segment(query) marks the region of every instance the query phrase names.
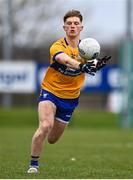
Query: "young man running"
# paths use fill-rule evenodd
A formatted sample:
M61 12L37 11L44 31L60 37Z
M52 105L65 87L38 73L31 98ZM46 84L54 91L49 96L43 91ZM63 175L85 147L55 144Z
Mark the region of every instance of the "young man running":
M82 24L83 18L80 12L76 10L71 10L65 14L64 19L64 23L63 28L66 34L66 36L60 39L53 43L50 49L50 65L48 68L44 78L42 82L42 87L39 99L38 109L39 119L39 126L36 131L32 139L31 150L31 159L28 171L28 173L37 173L39 167L38 160L41 153L44 140L47 138L48 142L51 144L55 143L61 136L66 128L73 113L78 104L80 92L80 90L84 82L85 77L85 73L90 73L88 74L94 75L96 71L102 68L106 64L110 57L106 57L102 58L99 62L95 68L94 62L89 62L83 65L78 59L79 55L78 50L78 45L80 41L80 34L83 29L83 25Z

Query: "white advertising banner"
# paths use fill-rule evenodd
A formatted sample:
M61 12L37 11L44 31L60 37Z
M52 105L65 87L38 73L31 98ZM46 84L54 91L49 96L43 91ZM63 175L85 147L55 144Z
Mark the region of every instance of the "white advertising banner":
M35 92L36 88L36 64L33 62L17 61L15 62L0 62L0 92L5 93L31 93Z

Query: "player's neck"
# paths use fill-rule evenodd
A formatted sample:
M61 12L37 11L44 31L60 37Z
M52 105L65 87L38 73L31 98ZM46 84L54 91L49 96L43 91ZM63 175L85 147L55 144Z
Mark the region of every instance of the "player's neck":
M66 37L66 39L69 45L73 48L77 48L77 47L79 43L79 37Z

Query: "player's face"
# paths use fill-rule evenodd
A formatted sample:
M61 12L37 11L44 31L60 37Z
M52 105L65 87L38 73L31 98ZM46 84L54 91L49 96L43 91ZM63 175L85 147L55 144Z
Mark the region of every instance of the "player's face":
M78 17L70 17L68 18L67 18L65 22L63 27L67 35L67 36L72 37L74 37L79 36L80 32L80 30L81 32L83 28L82 23Z

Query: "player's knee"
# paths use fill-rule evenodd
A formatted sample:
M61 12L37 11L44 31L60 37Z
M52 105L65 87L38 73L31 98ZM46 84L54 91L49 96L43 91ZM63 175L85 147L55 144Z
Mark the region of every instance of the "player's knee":
M51 129L52 128L52 124L50 123L41 123L35 134L33 138L35 142L36 141L39 142L37 141L42 141L47 135Z
M47 139L49 144L55 144L56 143L58 139L56 138L57 139L48 137Z
M44 121L44 122L40 124L40 129L44 132L48 132L52 129L53 125L54 124L50 121Z

